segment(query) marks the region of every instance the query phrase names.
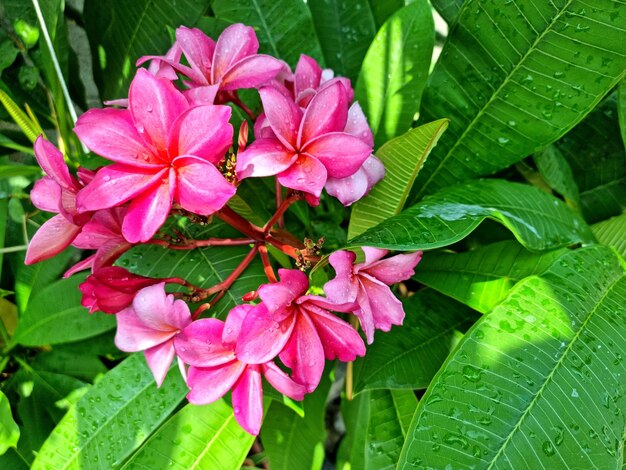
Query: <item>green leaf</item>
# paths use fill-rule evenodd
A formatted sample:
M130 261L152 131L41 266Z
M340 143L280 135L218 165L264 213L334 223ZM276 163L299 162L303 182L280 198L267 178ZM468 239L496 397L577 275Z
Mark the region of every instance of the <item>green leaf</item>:
M71 408L46 441L39 452L32 466L33 470L56 468L112 468L118 466L160 425L182 400L187 389L177 369L173 367L161 388L157 389L152 375L145 362L143 355L135 353L108 373L96 384Z
M422 94L428 74L434 45L434 24L430 4L425 0L417 0L396 12L390 17L377 34L365 57L355 90L355 97L361 105L374 134L377 146L388 140L409 130L419 109Z
M135 247L126 253L118 260L117 264L133 272L147 276L159 278L180 277L200 287L208 288L225 280L240 263L251 249L245 246L219 246L190 250L168 250L158 246L149 245ZM246 293L257 289L259 285L267 282L260 259L256 258L233 284L222 299L210 309L214 316L223 316L234 306L241 303L241 297ZM193 228L193 234L185 229L181 230L190 238L201 239L216 237L237 237L241 235L234 231L224 232L224 224L214 222L206 227L198 230Z
M38 346L72 342L98 335L115 327L115 316L99 312L90 316L85 308L80 305L81 293L77 286L85 279L85 275L77 275L67 279L62 279L48 286L36 294L21 317L16 331L12 341L16 343L28 346Z
M178 0L174 2L161 2L153 0L136 0L129 2L122 2L111 0L85 0L83 17L94 61L94 76L102 99L115 99L124 97L125 93L135 71L135 61L143 55L155 55L164 54L173 44L166 27L175 28L181 25L193 26L207 8L209 2L205 0Z
M579 124L570 132L554 144L567 160L572 169L575 182L580 192L581 210L586 220L590 223L600 221L621 213L626 207L626 154L623 143L620 138L620 131L617 116L617 94L613 93L605 99Z
M0 455L2 455L11 447L16 447L18 441L20 436L20 430L13 418L9 401L5 394L0 391Z
M424 289L403 301L406 317L402 326L393 328L389 333L377 333L374 343L369 346L365 357L357 359L354 364L354 375L355 393L373 389L425 389L464 331L471 326L478 315L463 305L429 289Z
M390 217L399 213L405 204L414 181L432 149L436 146L439 139L448 126L448 121L443 119L431 123L425 124L404 134L384 144L376 153L385 166L385 178L375 186L365 198L356 203L352 209L348 233L348 237L352 238Z
M515 241L503 241L479 247L475 250L461 253L439 252L427 253L417 267L414 279L483 313L487 313L506 297L513 286L519 281L528 276L542 273L560 256L568 250L563 249L540 253L533 253L528 251Z
M618 115L621 132L622 141L626 149L626 79L622 79L619 86L618 99Z
M377 29L381 28L388 18L394 14L398 10L405 6L405 0L387 0L383 1L377 0L368 0L376 25Z
M104 365L98 357L94 354L76 354L73 350L59 346L50 351L45 351L38 354L32 364L33 367L39 370L65 374L85 381L92 382L98 375L106 373L108 369Z
M42 133L38 125L28 117L26 113L22 111L20 107L15 103L7 93L0 89L0 102L5 108L11 117L20 128L26 137L32 142Z
M321 62L323 59L320 45L313 24L310 13L305 3L297 0L255 0L251 2L247 0L216 0L211 4L217 18L233 23L240 22L255 28L260 46L260 51L269 54L286 61L291 66L295 66L301 54L306 54Z
M434 7L441 16L448 24L448 25L452 25L456 20L463 4L465 0L431 0Z
M376 470L395 468L410 420L417 405L417 399L413 391L407 390L375 390L364 392L357 396L352 401L342 400L342 412L346 425L346 434L340 445L337 462L337 468L341 470L353 469Z
M560 151L554 145L550 145L538 153L533 155L533 159L541 175L549 187L564 197L567 203L573 208L577 210L580 206L580 196L572 170L569 164Z
M364 56L377 31L375 20L368 0L309 0L307 3L311 13L324 56L326 66L332 69L336 74L348 77L351 81L355 81L361 68Z
M581 120L624 75L624 57L626 53L626 43L623 39L624 21L618 10L619 4L609 0L594 2L593 8L579 0L556 2L538 2L531 0L518 0L510 2L465 2L450 34L424 92L421 118L426 122L445 117L450 119L450 128L416 180L413 201L454 183L497 172L524 158L557 139Z
M202 406L188 404L162 425L124 465L122 469L153 469L167 466L183 470L201 469L230 470L240 468L254 440L253 436L244 431L235 421L232 408L221 399L211 404Z
M531 186L494 179L475 181L442 190L410 208L370 229L350 242L349 246L368 246L400 250L432 249L452 244L466 237L487 217L505 225L526 248L536 251L548 250L577 243L592 243L593 236L582 218L559 200Z
M626 213L595 224L591 228L594 235L600 243L614 248L622 257L626 258Z
M469 331L433 381L417 409L399 463L399 468L423 467L526 468L616 468L621 465L624 425L624 383L626 347L623 338L626 333L626 274L616 254L610 248L595 246L568 253L555 262L545 274L526 279L515 287L507 299L478 321Z
M311 394L306 396L303 402L304 416L299 416L295 411L276 401L272 402L265 418L261 432L261 438L272 470L311 469L321 469L324 459L324 442L326 438L325 419L325 407L331 382L325 374L317 389Z

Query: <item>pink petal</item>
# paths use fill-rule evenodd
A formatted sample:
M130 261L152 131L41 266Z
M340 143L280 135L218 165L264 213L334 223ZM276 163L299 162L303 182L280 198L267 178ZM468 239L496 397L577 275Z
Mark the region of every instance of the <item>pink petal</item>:
M415 274L414 269L421 259L422 255L421 251L407 254L400 254L373 263L366 268L361 269L359 273L365 273L388 285L391 285L408 279Z
M371 147L374 147L374 142L373 135L366 118L359 104L356 102L351 105L349 109L346 125L342 131L358 138Z
M166 62L161 60L155 59L151 63L148 69L152 74L160 78L164 78L173 81L178 79L175 69ZM170 61L180 61L182 51L179 44L175 42L166 54L164 58Z
M138 67L148 61L152 61L152 62L148 70L152 69L152 64L156 62L160 64L161 69L165 73L151 73L157 78L173 81L177 80L176 72L192 79L194 83L198 83L202 86L206 85L206 80L204 78L198 71L180 63L180 58L169 58L167 56L150 56L143 56L137 60L136 65ZM109 102L105 102L106 105Z
M222 343L227 347L231 347L234 349L236 343L241 332L242 324L248 313L256 307L251 304L242 304L236 306L230 310L225 321L222 337Z
M237 381L247 366L239 361L233 361L220 366L208 368L190 367L187 376L187 385L192 389L187 395L188 402L195 404L200 405L211 403L225 395L233 386Z
M292 150L296 148L298 132L302 118L302 113L297 105L291 99L284 95L274 87L270 86L266 86L259 89L261 99L266 116L274 133L287 149Z
M216 95L218 91L219 87L218 85L210 85L208 86L203 86L195 87L191 89L183 91L184 95L188 101L192 106L203 105L210 105L214 103Z
M306 55L302 54L297 64L294 76L295 80L294 87L295 85L295 95L297 96L304 91L308 89L318 90L322 74L322 71L318 63L312 58Z
M44 176L44 177L35 182L35 184L30 194L31 202L39 209L43 211L57 213L59 212L59 203L61 199L61 188L57 182L52 178L48 176Z
M291 336L295 323L295 315L291 315L280 322L276 321L268 311L265 305L262 303L257 306L246 316L241 327L241 332L236 344L235 353L238 359L243 362L250 364L261 364L269 361L273 359L280 353Z
M303 399L306 391L305 387L295 382L273 362L267 362L261 366L264 375L266 379L275 389L293 399L299 401Z
M162 183L157 183L134 199L129 207L122 226L122 232L125 238L131 243L145 242L151 239L156 233L166 220L172 205L173 199L176 189L176 176L174 170L170 168L169 173L169 179L164 179Z
M176 331L161 331L153 329L143 323L132 307L132 305L116 314L117 326L117 330L115 338L115 343L118 349L127 352L133 352L142 351L163 343L175 336Z
M177 190L175 198L183 208L200 215L210 215L223 208L236 191L235 187L227 181L218 169L210 163L197 157L189 156L182 156L174 160L173 164L176 168L177 180Z
M241 425L244 430L253 435L258 435L263 418L263 400L262 379L260 371L258 366L248 366L241 375L239 379L232 389L232 401L235 419Z
M252 55L242 59L231 67L222 78L220 88L223 90L236 90L242 88L254 88L261 85L277 76L283 68L283 64L279 60L267 55Z
M276 175L288 169L297 159L297 154L291 150L283 146L281 142L273 138L257 138L246 150L238 155L236 169L239 180L249 177L260 177Z
M279 269L280 282L276 283L261 285L258 290L259 296L270 313L276 318L274 314L280 310L287 308L295 299L304 293L309 288L309 282L307 276L299 270L291 269Z
M313 308L320 308L326 310L347 313L353 312L357 306L354 301L348 302L337 303L330 301L325 297L314 295L306 295L299 298L296 302L299 305L306 308L313 305Z
M327 171L324 165L317 159L311 155L301 154L296 161L289 168L278 175L279 182L285 187L301 191L312 194L317 197L319 197L326 182L327 178Z
M315 157L325 166L328 171L329 176L336 178L343 178L351 175L359 169L371 154L372 148L359 139L351 135L341 132L336 132L323 135L307 143L303 151Z
M58 254L68 247L80 231L81 227L73 224L63 217L63 215L56 215L44 223L37 231L29 243L25 259L25 264L30 265L50 258Z
M215 42L199 29L195 28L191 29L181 25L176 31L176 41L180 46L186 58L194 72L194 75L187 75L198 84L209 84L211 72L211 62L215 49Z
M244 58L257 53L259 45L253 28L238 23L230 26L225 29L219 37L215 49L212 67L212 83L215 84L222 81L229 68Z
M105 243L110 242L113 238L117 243L121 237L121 232L116 233L111 231L110 228L103 225L95 217L84 226L81 232L74 241L73 245L82 249L98 249ZM108 212L108 210L97 211L96 215L104 212Z
M374 317L367 293L361 284L360 284L356 302L357 302L359 308L353 312L358 318L362 329L366 336L367 342L369 344L373 343L375 327Z
M254 124L253 133L254 131L254 136L257 141L261 139L272 139L277 140L275 135L265 115L265 113L261 113L257 118ZM240 158L241 154L237 156ZM282 143L278 143L282 146Z
M63 188L71 190L77 190L78 186L76 181L70 174L68 168L60 151L50 142L39 136L34 144L34 151L37 161L46 174L59 184Z
M298 136L298 145L302 147L312 140L325 134L343 131L346 124L348 113L348 105L346 93L344 86L341 83L337 82L332 85L325 88L316 94L310 102L303 116Z
M322 375L325 363L324 350L319 336L314 325L306 313L298 313L296 325L290 339L285 348L280 355L281 360L293 371L293 379L304 386L307 393L312 392L318 385Z
M81 271L86 269L90 269L93 267L93 263L96 255L92 255L79 262L72 266L63 274L63 278L68 278ZM89 312L92 313L94 312Z
M227 106L202 105L191 108L180 115L172 125L169 135L169 154L173 157L181 155L194 155L215 164L222 160L226 151L232 145L233 129L229 122L232 110Z
M388 286L377 280L366 275L360 275L359 278L368 300L371 313L375 328L384 331L389 331L392 325L402 325L405 314L403 308L402 303L397 299ZM357 299L362 309L361 299Z
M223 345L222 340L224 325L222 321L212 318L207 318L194 321L188 325L185 329L176 336L174 343L177 355L186 363L196 367L208 367L219 366L235 359L235 355L232 349Z
M350 251L341 250L331 254L329 258L329 262L336 272L335 278L325 284L323 288L326 295L331 301L339 303L344 302L352 302L356 300L359 285L357 280L353 275L353 265L356 258L356 254Z
M161 386L166 376L175 355L173 341L170 340L150 348L144 351L146 361L154 377L158 387Z
M149 167L160 163L156 156L147 148L142 138L137 131L133 122L130 111L123 109L107 108L103 109L92 109L81 115L77 122L74 130L82 142L95 153L112 161L138 167Z
M167 174L165 169L156 172L150 169L137 168L119 164L115 164L100 169L92 181L77 194L77 207L80 212L90 211L108 208L122 204L130 199L147 190Z
M355 266L355 273L358 273L360 270L365 269L381 259L390 252L387 250L376 248L363 246L361 248L365 256L365 261Z
M337 178L329 177L326 183L325 188L328 194L336 198L345 206L349 206L363 197L367 194L370 188L368 184L368 178L362 167L353 174L344 178Z
M168 80L157 78L145 69L139 69L130 86L129 95L129 108L136 128L143 137L147 137L156 150L165 150L167 146L167 138L170 127L177 117L189 107L184 95Z
M366 351L363 341L355 329L351 325L326 311L320 308L312 309L309 307L308 311L323 345L326 359L331 360L337 358L341 361L347 362L355 360L357 356L364 356Z
M175 300L174 296L165 292L165 283L161 282L144 288L138 291L133 301L133 308L138 318L148 327L155 330L162 331L177 332L187 327L191 322L191 316L188 305L182 300Z

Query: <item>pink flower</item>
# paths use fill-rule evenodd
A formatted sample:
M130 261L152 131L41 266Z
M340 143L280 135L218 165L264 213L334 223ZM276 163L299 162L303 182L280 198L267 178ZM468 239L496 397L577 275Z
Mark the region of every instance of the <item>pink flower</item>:
M325 284L324 291L328 298L335 302L356 302L358 306L354 312L358 317L369 344L373 343L374 329L389 331L392 325L401 325L405 316L402 304L395 296L389 287L393 284L410 278L414 273L414 269L421 258L423 252L419 251L413 253L396 255L383 260L383 258L389 251L370 247L362 247L365 257L365 262L354 265L356 257L355 253L348 251L337 251L330 256L329 261L336 272L336 277Z
M189 79L186 84L191 88L191 99L197 102L211 102L219 91L232 91L242 88L254 88L277 76L284 67L282 62L270 56L257 54L259 45L253 28L240 24L233 24L224 30L216 43L200 30L196 28L190 29L183 26L176 30L176 44L185 56L189 66L181 64L178 58L172 60L172 55L163 57L147 56L138 60L138 66L148 60L158 60L162 63L166 63ZM218 103L226 100L218 95Z
M307 392L313 391L318 385L324 369L325 359L331 360L337 358L342 361L353 361L356 357L365 355L365 346L361 338L354 328L330 312L330 310L348 312L354 309L354 303L334 304L321 297L312 295L303 295L309 287L308 278L300 270L279 269L280 282L259 286L258 293L263 302L250 310L243 323L236 350L237 357L246 362L255 363L263 363L279 355L281 359L293 372L294 379L306 387Z
M80 232L82 227L90 218L92 214L78 214L76 207L76 195L83 185L76 178L71 175L60 151L50 142L39 136L35 142L34 147L35 155L39 164L46 174L43 178L37 181L31 193L31 199L34 205L41 210L58 214L47 221L41 226L30 242L25 259L25 264L33 264L55 256L69 246Z
M83 295L81 302L83 306L89 309L89 313L93 313L99 311L110 314L116 313L131 305L138 291L144 288L155 284L164 282L164 280L152 278L136 275L120 267L109 266L98 269L83 282L78 286Z
M175 337L192 322L188 305L183 300L174 300L173 294L167 295L164 288L165 282L157 284L141 289L134 298L131 305L117 314L117 330L115 338L115 344L121 351L132 352L144 351L147 363L153 374L158 386L161 385L175 355L174 344Z
M75 130L79 137L91 150L116 163L98 171L95 177L78 195L78 207L81 212L110 208L132 200L123 221L122 234L131 243L144 242L150 239L166 220L173 202L194 213L208 215L220 210L235 193L235 187L229 183L215 166L223 157L225 152L232 143L233 129L228 122L231 112L229 107L208 105L190 107L185 97L167 80L158 78L141 68L129 87L129 109L91 109L79 118Z
M293 100L272 86L261 87L260 94L267 121L273 133L273 137L266 133L255 141L243 152L237 156L237 173L240 179L251 177L278 175L278 180L283 186L319 197L328 177L344 178L355 173L372 152L371 146L354 136L344 132L348 116L348 94L342 82L336 81L318 92L310 101L304 113Z
M302 400L305 391L302 386L294 382L272 362L267 361L261 364L248 364L237 359L234 352L236 342L242 327L242 320L253 306L247 305L240 305L231 310L225 322L212 318L195 321L184 329L175 339L175 346L178 356L190 366L187 377L187 383L191 390L187 396L189 402L197 404L208 404L220 398L232 389L232 400L235 419L248 433L255 435L259 433L263 416L263 404L262 375L280 392L296 400Z
M94 272L102 267L110 266L125 252L134 246L126 240L122 234L122 223L127 210L126 206L97 211L93 214L92 219L83 226L82 230L71 244L78 248L88 250L96 250L96 253L90 256L73 266L65 273L63 277L68 277L84 269L90 269Z

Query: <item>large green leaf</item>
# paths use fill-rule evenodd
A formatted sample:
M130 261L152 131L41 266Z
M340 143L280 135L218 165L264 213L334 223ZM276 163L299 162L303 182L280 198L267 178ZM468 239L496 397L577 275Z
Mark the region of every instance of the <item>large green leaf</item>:
M81 293L77 286L85 279L85 275L78 275L71 278L60 280L48 286L36 294L21 317L13 339L16 343L29 346L38 346L72 342L98 335L115 327L115 316L101 313L89 315L86 309L81 306Z
M111 0L85 0L83 17L92 52L94 75L102 99L114 99L123 97L135 71L135 61L143 55L155 55L164 54L172 44L167 28L176 28L181 25L191 27L208 7L208 0L178 0L174 3L154 0L137 0L126 2Z
M306 54L319 61L323 60L321 48L315 31L309 10L304 2L297 0L215 0L211 5L217 17L232 23L240 22L255 28L260 46L260 51L272 55L285 61L292 66L296 64L301 54Z
M377 28L378 29L383 26L383 25L391 15L392 15L398 10L405 6L405 0L386 0L382 1L378 0L368 0Z
M361 67L364 56L377 31L375 20L368 0L309 0L308 4L325 59L326 66L332 69L338 75L347 76L350 80L355 81Z
M539 172L549 187L564 197L567 204L579 211L580 203L580 194L571 167L563 155L555 145L551 145L532 156Z
M451 26L456 20L463 4L465 0L431 0L434 7L446 22Z
M357 359L354 364L354 387L356 393L371 389L425 389L464 331L471 326L478 315L463 305L429 289L423 289L403 302L406 317L402 326L395 327L388 333L377 333L374 343L369 346L365 357Z
M457 182L493 173L509 166L557 139L584 117L624 75L626 46L623 36L626 18L619 10L622 4L612 0L595 0L592 7L582 0L570 0L555 2L526 0L507 2L465 2L432 74L422 100L422 118L426 122L445 117L450 119L451 126L417 179L414 192L415 199Z
M626 79L623 79L620 83L619 87L618 98L618 114L622 140L625 147L626 147Z
M425 467L522 468L616 468L621 464L625 416L624 412L626 391L624 380L626 348L626 273L616 254L610 248L595 246L571 252L559 258L545 274L529 278L515 287L507 299L490 313L482 317L467 334L431 384L415 414L399 464L399 468Z
M626 258L626 213L595 224L591 228L595 236L600 243L613 247L622 257Z
M331 382L325 374L316 391L304 398L303 402L304 416L299 416L295 411L276 401L272 401L262 427L261 438L272 470L311 469L321 469L324 459L324 442L326 437L325 420L325 407Z
M254 436L245 432L235 421L232 408L221 399L211 404L202 406L188 404L162 425L124 465L122 469L154 469L166 467L183 470L205 469L220 470L231 470L240 468L254 440Z
M565 157L572 169L575 182L580 192L581 210L586 220L590 223L599 221L621 213L626 207L626 155L623 143L620 138L620 131L617 116L617 93L612 93L579 124L554 145Z
M414 278L430 287L459 301L482 313L488 312L506 297L511 288L519 281L528 276L541 273L549 267L553 261L564 253L566 249L555 250L543 253L533 253L526 250L515 241L503 241L479 247L475 250L461 253L441 252L427 253L418 266Z
M33 464L33 469L98 468L104 469L116 467L149 436L182 400L187 389L177 369L173 368L162 386L158 389L141 353L131 356L108 373L96 384L71 408L46 441L39 452Z
M385 166L385 178L375 186L365 198L355 204L351 213L348 237L352 238L388 218L399 213L405 204L414 181L425 162L429 154L447 127L449 122L445 119L422 125L384 144L376 153Z
M412 390L374 390L364 392L351 401L342 401L342 409L346 423L346 434L339 450L337 468L341 470L356 469L372 470L393 469L397 461L414 411L417 404L417 398Z
M181 277L198 286L206 288L215 285L224 280L240 263L251 248L244 246L222 246L210 247L186 251L180 250L169 250L156 246L145 245L133 248L121 257L118 264L132 271L146 276L162 278L173 277ZM234 283L220 302L210 309L214 315L223 315L236 305L241 303L241 297L246 293L257 289L260 284L267 282L261 263L257 258ZM214 222L203 229L191 228L191 232L183 230L187 236L199 239L205 239L220 236L242 236L236 232L224 232L224 225L218 222Z
M525 247L537 251L553 249L567 245L593 242L593 236L582 218L559 200L531 186L499 180L481 180L451 187L441 191L393 217L370 229L350 242L349 246L369 246L401 250L430 249L449 245L462 239L470 233L486 218L494 219L506 226Z
M5 394L0 391L0 455L3 455L10 447L14 447L16 446L20 436L20 430L13 418L9 401Z
M376 145L380 145L390 139L405 132L410 128L419 109L422 92L426 83L434 45L434 24L430 5L427 0L417 0L396 12L390 17L377 34L365 57L355 90L355 97L360 103L375 136Z

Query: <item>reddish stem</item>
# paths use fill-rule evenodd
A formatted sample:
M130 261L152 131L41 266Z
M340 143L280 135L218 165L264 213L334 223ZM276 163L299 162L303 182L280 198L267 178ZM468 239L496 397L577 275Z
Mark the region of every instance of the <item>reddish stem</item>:
M259 250L259 246L255 245L232 273L225 279L221 282L214 286L210 288L205 290L203 294L205 298L221 291L227 291L234 282L243 272L248 266L254 258ZM216 303L213 300L212 303Z
M203 312L211 307L211 304L209 303L204 303L197 308L192 315L192 320L196 320L200 315Z
M263 233L268 233L272 226L281 220L283 215L290 206L294 203L302 198L302 195L299 193L292 193L281 203L276 212L265 225L263 228ZM278 203L278 196L277 201Z
M282 186L278 180L278 176L275 179L275 185L276 203L276 207L277 211L280 208L283 201L282 198ZM278 224L280 228L284 228L284 221L282 215L281 215L278 221Z
M262 229L254 225L227 206L226 206L214 215L216 216L242 233L257 241L263 241L263 233Z
M255 121L256 117L254 113L248 106L243 103L239 97L235 94L234 94L232 98L232 102L236 105L243 111L244 111L249 118L253 121Z
M272 268L268 253L267 247L265 244L259 246L259 252L264 268L265 274L269 281L273 283L277 282L277 278Z
M249 238L227 238L223 239L215 238L203 240L185 240L185 244L172 244L164 240L159 240L157 239L148 241L147 244L152 244L175 250L190 250L201 247L216 246L235 246L248 245L253 243L257 240Z

